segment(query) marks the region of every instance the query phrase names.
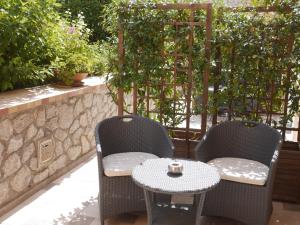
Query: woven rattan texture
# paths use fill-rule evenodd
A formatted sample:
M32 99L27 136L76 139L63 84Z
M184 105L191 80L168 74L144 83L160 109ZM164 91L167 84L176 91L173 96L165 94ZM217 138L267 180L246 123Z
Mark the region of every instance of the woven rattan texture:
M183 171L181 176L172 176L168 174L168 164L175 160L167 158L163 158L159 159L151 159L147 160L141 165L137 166L133 169L132 176L135 182L140 186L150 191L161 193L173 194L180 193L193 193L193 194L205 192L209 190L218 184L220 180L220 177L216 169L206 164L201 162L197 162L189 160L176 160L183 164Z
M99 204L100 224L104 225L104 219L122 213L137 211L143 211L146 209L143 190L135 184L130 176L122 177L107 177L104 175L102 158L105 156L116 153L129 152L145 152L154 154L160 157L172 157L174 149L173 145L167 134L167 133L163 126L156 122L139 116L125 116L121 117L117 116L104 120L97 125L95 132L99 173Z
M277 163L278 153L281 147L282 139L278 131L266 125L253 122L249 123L238 121L228 121L211 128L195 148L196 158L202 162L206 162L218 157L232 157L243 158L257 161L269 166L269 173L267 181L264 186L260 186L229 181L221 180L220 184L213 190L207 193L203 210L203 215L212 216L217 216L226 217L237 220L249 225L267 225L272 211L272 191Z

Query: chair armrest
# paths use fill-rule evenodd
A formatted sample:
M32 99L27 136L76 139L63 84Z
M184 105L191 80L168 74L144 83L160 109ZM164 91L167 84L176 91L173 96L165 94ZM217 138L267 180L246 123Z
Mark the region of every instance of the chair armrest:
M213 130L215 129L216 125L210 127L202 138L197 145L194 150L194 155L195 159L205 163L215 158L216 158L216 154L215 150L216 150L214 146L213 145L215 140L214 139Z
M100 144L97 143L96 146L96 151L97 155L98 165L99 174L104 172L103 165L103 161L101 160L103 160L101 147Z
M163 157L169 157L170 158L174 157L175 147L173 143L170 139L168 139L169 145L167 149L164 151L167 153L166 156ZM171 153L170 151L171 148Z
M156 143L152 143L154 147L156 150L153 152L152 153L159 156L159 157L163 157L170 158L174 157L175 148L173 143L170 138L168 134L167 129L160 124L158 125L161 127L162 133L163 138L159 138L159 142L158 140ZM159 151L156 151L157 150Z
M100 144L97 143L96 145L96 149L97 153L101 153L101 157L102 155L102 150Z
M282 145L282 138L278 143L276 147L276 150L275 150L270 163L269 169L269 173L267 183L268 187L270 185L272 188L275 178L276 172L278 161L279 156L281 147Z
M209 146L207 140L207 135L204 135L203 137L196 146L194 150L194 156L196 160L207 163L212 157L209 153Z

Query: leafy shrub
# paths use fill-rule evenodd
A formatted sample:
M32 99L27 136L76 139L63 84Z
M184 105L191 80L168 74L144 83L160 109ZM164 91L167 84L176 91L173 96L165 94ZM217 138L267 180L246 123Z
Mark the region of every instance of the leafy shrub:
M80 59L81 63L80 67L87 67L88 72L92 72L96 71L96 75L101 73L101 64L100 60L99 47L97 43L92 45L88 43L89 30L85 26L81 19L70 21L67 20L68 16L61 18L57 10L59 6L55 0L47 0L43 1L35 0L8 0L0 2L0 91L16 88L32 86L55 80L54 71L61 70L67 70L63 68L74 66L74 61ZM71 69L69 67L68 71L77 70L79 63L77 63L75 68ZM74 34L67 31L74 28L77 30Z
M39 1L5 0L7 1L0 1L0 86L0 90L2 91L16 87L36 85L44 81L51 75L51 60L55 58L55 46L59 41L55 31L57 31L57 23L59 19L59 16L55 9L56 5L55 0Z
M103 8L106 4L110 2L112 0L61 0L57 1L62 4L61 5L60 11L64 17L66 11L70 11L72 19L76 19L79 14L81 14L84 16L84 20L88 27L91 31L90 37L90 41L94 42L99 40L103 40L107 37L108 33L105 30L102 24L103 18Z
M89 44L88 38L90 34L90 30L86 26L84 22L82 17L79 17L77 21L73 21L69 22L64 21L61 25L63 29L61 33L62 42L61 45L57 46L57 52L59 53L56 58L52 65L56 69L57 78L61 80L67 84L71 84L73 80L74 75L81 72L88 73L102 73L102 67L101 60L99 52L99 47L98 43Z

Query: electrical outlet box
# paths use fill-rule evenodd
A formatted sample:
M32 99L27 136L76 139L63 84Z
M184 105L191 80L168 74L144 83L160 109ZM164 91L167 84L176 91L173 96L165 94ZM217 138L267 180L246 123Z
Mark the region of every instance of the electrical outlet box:
M54 145L54 141L52 137L44 137L38 141L38 167L40 168L44 166L49 164L54 157L55 146Z

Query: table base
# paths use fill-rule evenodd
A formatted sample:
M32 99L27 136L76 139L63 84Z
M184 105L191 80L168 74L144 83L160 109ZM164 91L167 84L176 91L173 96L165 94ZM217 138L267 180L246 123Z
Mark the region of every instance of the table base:
M194 195L194 204L189 206L185 205L170 205L164 205L158 206L155 201L154 195L151 191L144 190L146 206L147 209L148 221L147 225L200 225L201 221L201 215L205 198L205 193Z

